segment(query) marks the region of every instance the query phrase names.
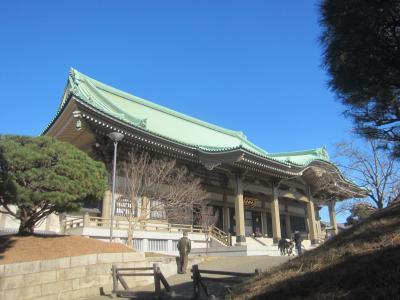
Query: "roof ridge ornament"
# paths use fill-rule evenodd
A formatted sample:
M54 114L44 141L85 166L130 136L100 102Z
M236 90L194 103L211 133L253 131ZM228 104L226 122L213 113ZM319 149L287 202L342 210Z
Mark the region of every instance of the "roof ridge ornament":
M326 160L329 161L330 159L329 160L329 155L327 151L327 147L325 146L323 146L323 147L316 149L316 154L321 157L321 158Z
M79 80L77 72L72 68L71 67L69 74L70 75L69 78L70 86L69 91L74 95L77 97L82 97L82 94L79 87Z
M142 119L140 120L138 125L143 128L147 128L147 118Z
M75 75L76 73L75 68L74 70L71 66L69 73L69 75L74 82L75 80Z

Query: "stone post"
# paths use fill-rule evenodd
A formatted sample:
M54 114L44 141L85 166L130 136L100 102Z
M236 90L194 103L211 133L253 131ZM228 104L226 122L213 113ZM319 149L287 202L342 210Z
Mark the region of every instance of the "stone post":
M87 212L86 211L83 217L83 227L88 227L90 226L90 222L89 213Z
M328 202L328 206L330 219L330 224L333 228L334 229L334 233L336 234L338 233L338 229L336 217L335 204L335 200L334 202L333 200Z
M102 218L105 219L110 219L111 213L111 191L109 190L107 190L104 195L103 199L102 208Z
M281 233L280 218L279 207L278 192L278 188L274 183L273 188L271 207L271 213L272 221L273 237L274 243L277 243L281 238Z
M236 177L236 186L235 205L235 209L236 231L236 243L240 244L246 242L245 235L245 225L244 212L243 191L243 180L241 176L242 175L237 174Z

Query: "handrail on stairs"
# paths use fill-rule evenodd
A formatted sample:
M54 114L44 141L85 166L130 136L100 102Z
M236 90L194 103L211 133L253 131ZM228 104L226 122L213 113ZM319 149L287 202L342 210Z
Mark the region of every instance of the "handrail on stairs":
M230 233L226 233L215 226L214 225L210 227L210 235L221 243L226 246L232 246L232 238Z
M264 246L267 246L267 244L266 244L262 241L258 239L259 238L255 236L251 236L253 239L259 243Z

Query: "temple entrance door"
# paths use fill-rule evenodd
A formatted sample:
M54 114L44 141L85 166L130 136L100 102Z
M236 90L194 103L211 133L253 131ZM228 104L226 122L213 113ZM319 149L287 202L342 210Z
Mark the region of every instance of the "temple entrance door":
M267 236L270 238L274 237L273 236L272 224L272 220L271 213L267 213L266 216L267 214Z
M257 211L252 211L253 229L253 233L263 234L262 233L261 216L261 212Z
M252 234L253 232L253 220L252 211L245 210L244 214L245 220L245 235L248 236Z
M281 232L281 237L285 239L287 238L286 221L285 216L280 215Z
M218 229L223 230L223 218L222 207L220 206L214 206L214 213L218 215L218 217L216 223L214 224Z
M245 235L248 236L253 234L254 233L259 232L261 235L261 213L257 211L255 211L245 210Z
M235 209L233 208L229 208L230 222L229 221L230 226L229 231L232 235L236 235L236 226L235 213Z

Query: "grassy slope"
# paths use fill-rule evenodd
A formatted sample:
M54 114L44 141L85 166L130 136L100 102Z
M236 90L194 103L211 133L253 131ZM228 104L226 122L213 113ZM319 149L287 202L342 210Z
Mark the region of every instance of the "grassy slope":
M400 299L400 202L373 215L363 222L343 232L323 245L270 271L262 276L249 282L238 288L233 297L235 299Z

